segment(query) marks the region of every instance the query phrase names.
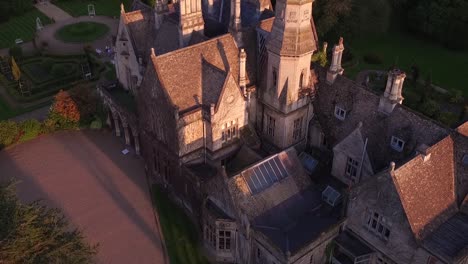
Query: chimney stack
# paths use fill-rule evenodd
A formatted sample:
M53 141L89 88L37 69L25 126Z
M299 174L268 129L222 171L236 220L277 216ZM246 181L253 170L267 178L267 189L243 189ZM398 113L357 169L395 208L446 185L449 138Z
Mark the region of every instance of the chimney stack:
M243 48L240 51L240 59L239 80L239 85L245 96L247 95L246 88L246 54Z
M334 46L332 53L332 59L330 67L327 73L327 83L331 85L332 84L334 83L337 77L337 75L342 75L344 71L344 70L341 65L342 57L344 49L343 40L343 38L341 37L338 44Z
M232 31L236 32L240 30L241 28L241 1L239 0L231 0L231 20L230 24L231 24Z
M388 72L388 77L386 87L384 94L381 96L379 104L379 111L387 114L391 114L391 113L397 104L402 104L403 99L402 94L402 90L405 78L406 78L406 74L402 71L398 69L394 69Z

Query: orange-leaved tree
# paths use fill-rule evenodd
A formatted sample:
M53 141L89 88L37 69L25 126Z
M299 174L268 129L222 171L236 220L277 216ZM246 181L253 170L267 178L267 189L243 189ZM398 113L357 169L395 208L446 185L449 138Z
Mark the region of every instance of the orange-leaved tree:
M78 122L80 119L80 112L77 104L70 95L67 91L60 90L58 94L54 97L54 103L52 107L52 112L53 112L60 115L64 118L74 122Z
M54 102L50 110L48 118L44 123L44 132L50 132L62 129L74 129L78 127L80 119L80 114L79 107L67 91L61 90L54 98Z

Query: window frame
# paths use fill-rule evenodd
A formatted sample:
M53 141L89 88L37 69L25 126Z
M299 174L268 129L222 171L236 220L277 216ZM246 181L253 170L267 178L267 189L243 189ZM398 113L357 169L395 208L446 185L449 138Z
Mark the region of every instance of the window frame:
M238 138L239 132L238 124L237 120L236 120L225 123L222 127L221 136L221 140L223 143L228 142L234 139Z
M395 151L402 152L404 148L406 142L400 138L396 137L397 136L392 136L391 139L390 145ZM401 147L400 145L401 143Z
M360 162L356 160L349 156L347 158L345 169L345 176L350 179L353 183L356 183L357 180L360 163Z
M371 210L367 210L365 220L365 225L367 230L375 235L381 239L385 241L388 241L391 233L390 226L383 215L375 211Z
M347 111L343 108L336 105L335 106L334 114L337 119L342 120L342 121L346 119Z
M301 117L299 118L294 120L293 123L293 141L295 142L301 139L302 137L302 133L303 127L302 129L303 123L303 117Z
M276 119L271 116L267 114L266 116L267 118L266 131L268 136L273 137L275 136L276 120Z
M231 251L232 239L232 232L229 230L218 230L218 245L217 250L226 251Z

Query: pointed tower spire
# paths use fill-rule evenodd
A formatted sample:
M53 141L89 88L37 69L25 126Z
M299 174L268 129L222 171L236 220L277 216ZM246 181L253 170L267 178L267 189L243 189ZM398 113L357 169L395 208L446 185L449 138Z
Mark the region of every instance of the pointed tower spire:
M316 36L315 27L312 20L312 0L278 0L276 4L276 14L269 42L267 46L268 50L279 55L294 56L302 55L308 53L312 53L317 50Z
M337 77L337 75L342 75L344 71L344 70L341 65L342 57L344 50L343 38L341 37L340 36L339 43L333 47L332 54L332 59L330 67L328 71L327 72L327 83L331 85L332 84L334 83Z

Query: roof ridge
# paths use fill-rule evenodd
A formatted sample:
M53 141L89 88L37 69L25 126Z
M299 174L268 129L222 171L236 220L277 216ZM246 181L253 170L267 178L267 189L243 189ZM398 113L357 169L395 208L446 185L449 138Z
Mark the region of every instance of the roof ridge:
M171 56L178 53L197 48L197 47L202 46L208 43L209 43L222 39L231 37L231 39L233 39L231 34L230 33L226 33L226 34L210 39L207 40L196 44L185 47L160 55L156 56L156 58L160 58L164 57Z

